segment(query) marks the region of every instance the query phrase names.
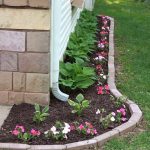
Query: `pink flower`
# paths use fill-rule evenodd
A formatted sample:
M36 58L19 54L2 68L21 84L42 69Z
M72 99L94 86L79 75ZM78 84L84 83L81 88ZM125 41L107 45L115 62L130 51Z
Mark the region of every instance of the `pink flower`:
M92 133L91 132L90 128L89 130L88 128L86 132L88 133L86 134L88 134Z
M97 134L97 130L95 128L94 130L94 134L96 135Z
M100 86L98 88L98 92L99 96L101 94L103 94L103 88L104 87Z
M107 85L105 85L105 89L108 90L109 90L109 86Z
M33 129L30 131L31 135L35 136L39 136L41 134L40 131Z
M84 126L82 124L78 127L80 130L84 129Z
M120 111L123 116L127 115L126 114L126 110L123 108L121 108Z
M123 117L120 119L124 122L127 121L127 118Z
M71 125L70 128L71 131L75 130L75 126L73 125Z
M99 65L96 65L96 69L98 70L103 68L102 67L99 63Z
M16 125L15 130L19 130L21 132L25 132L25 130L23 126Z
M120 113L120 110L117 110L118 113Z
M17 130L13 130L12 133L13 135L18 136L19 133L21 133Z
M86 126L89 128L93 128L92 124L88 122L85 122Z

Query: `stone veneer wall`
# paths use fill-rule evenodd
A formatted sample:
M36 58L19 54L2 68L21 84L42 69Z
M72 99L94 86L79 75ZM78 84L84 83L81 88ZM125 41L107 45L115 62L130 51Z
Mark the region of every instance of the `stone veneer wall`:
M0 104L9 105L17 104L22 103L32 103L30 104L38 103L42 105L46 105L49 104L49 94L50 78L49 73L50 63L49 48L50 34L49 30L45 29L41 30L37 29L17 29L12 27L12 25L10 29L1 25L0 28ZM0 5L5 4L11 6L30 6L35 7L48 8L48 0L0 0ZM31 10L34 11L34 9Z
M3 6L10 6L19 7L17 6L22 7L28 7L43 8L49 8L49 4L50 0L0 0L0 5Z

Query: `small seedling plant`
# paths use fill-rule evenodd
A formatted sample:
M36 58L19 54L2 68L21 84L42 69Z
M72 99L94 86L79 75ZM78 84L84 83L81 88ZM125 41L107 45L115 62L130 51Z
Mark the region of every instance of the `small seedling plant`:
M88 100L84 99L84 97L81 93L79 94L78 94L75 101L69 99L68 102L70 106L71 106L73 110L72 109L72 113L77 113L78 116L82 116L81 115L83 111L84 110L88 108L90 103L89 102Z
M41 109L39 105L40 104L35 104L34 109L35 107L35 110L33 120L35 122L38 124L39 124L44 121L45 121L45 120L49 115L48 110L49 112L49 106L45 106L41 111Z

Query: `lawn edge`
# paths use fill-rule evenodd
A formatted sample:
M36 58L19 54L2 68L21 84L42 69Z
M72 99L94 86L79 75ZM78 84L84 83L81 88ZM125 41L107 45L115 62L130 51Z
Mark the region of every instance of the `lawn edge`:
M125 103L128 107L130 111L131 115L130 119L125 123L115 128L110 131L103 134L95 137L89 140L81 141L68 144L60 145L32 145L22 144L4 143L0 143L0 150L6 150L4 149L15 150L13 149L18 150L73 150L92 149L97 149L97 148L102 146L103 145L109 140L115 137L118 137L123 134L134 130L138 125L142 119L142 112L138 106L137 104L130 100L127 100ZM111 93L117 98L123 95L117 90L115 83L115 74L114 55L114 18L110 17L109 16L110 21L110 25L109 42L108 70L108 83L110 90ZM5 118L3 121L4 122Z

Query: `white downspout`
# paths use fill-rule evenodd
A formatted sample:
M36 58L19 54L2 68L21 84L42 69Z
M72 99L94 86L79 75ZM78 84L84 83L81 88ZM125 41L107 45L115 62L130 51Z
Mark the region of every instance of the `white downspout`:
M50 15L51 24L50 31L51 35L50 42L50 47L51 65L50 69L51 87L53 95L58 99L62 101L67 101L69 96L69 95L66 94L60 91L59 86L59 65L60 45L60 29L61 17L60 19L61 14L60 7L61 9L61 4L60 0L50 0L51 2L50 6L51 10Z

